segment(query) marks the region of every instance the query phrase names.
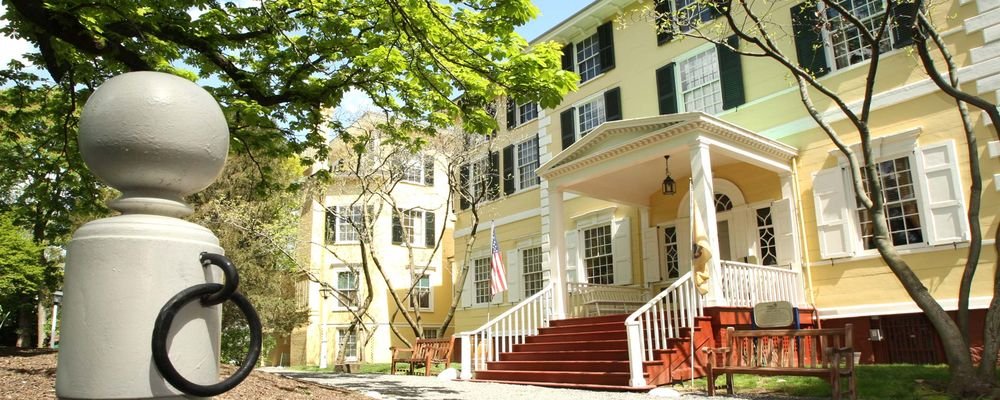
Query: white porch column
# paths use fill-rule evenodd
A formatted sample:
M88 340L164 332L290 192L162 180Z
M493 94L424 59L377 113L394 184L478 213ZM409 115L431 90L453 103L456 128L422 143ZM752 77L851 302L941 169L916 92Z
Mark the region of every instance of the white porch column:
M566 317L567 292L566 287L567 282L566 273L565 227L563 214L564 192L557 187L551 184L546 188L548 201L548 232L544 232L548 237L549 248L550 278L553 283L555 308L554 313L556 319L562 319Z
M712 257L709 263L709 292L705 295L706 305L711 306L722 306L727 305L722 293L721 278L722 277L719 256L719 245L716 212L715 214L713 179L709 144L697 140L689 146L693 186L690 200L696 202L701 213L700 217L708 235L711 246Z

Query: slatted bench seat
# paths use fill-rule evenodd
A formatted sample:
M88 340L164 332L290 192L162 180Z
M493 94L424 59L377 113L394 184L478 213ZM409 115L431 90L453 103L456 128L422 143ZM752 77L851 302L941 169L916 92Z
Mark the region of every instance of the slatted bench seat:
M733 374L741 374L791 376L812 376L826 379L831 383L833 399L840 399L846 390L849 399L856 400L856 384L852 340L852 324L846 324L844 328L828 329L797 329L743 330L727 329L726 347L704 349L709 358L708 379L708 395L715 396L715 379L720 374L725 374L727 394L733 394Z
M431 376L431 366L435 363L443 363L447 366L451 361L454 338L453 336L449 338L431 339L416 339L412 348L404 349L391 348L392 352L392 362L390 373L395 375L397 363L409 363L409 375L414 374L414 369L416 365L423 365L425 369L425 376Z

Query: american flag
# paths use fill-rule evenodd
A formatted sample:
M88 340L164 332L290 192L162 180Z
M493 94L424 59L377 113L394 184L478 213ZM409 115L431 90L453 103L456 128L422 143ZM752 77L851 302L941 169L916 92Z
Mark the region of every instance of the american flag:
M491 252L492 254L490 262L491 266L491 294L495 295L507 290L506 274L500 250L495 233L495 228L491 226Z

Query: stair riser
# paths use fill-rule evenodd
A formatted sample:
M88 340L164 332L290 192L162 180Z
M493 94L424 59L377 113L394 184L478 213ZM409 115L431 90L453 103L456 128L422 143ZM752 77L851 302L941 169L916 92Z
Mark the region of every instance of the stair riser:
M593 341L616 340L624 340L628 337L623 329L622 331L602 332L589 332L571 333L556 335L546 334L535 336L526 337L526 343L548 343L557 342L580 341Z
M613 385L628 386L629 377L627 373L584 374L569 372L522 371L478 371L474 374L476 379L497 380L528 382L546 382L601 385Z
M628 361L600 362L574 362L552 361L534 361L532 362L489 362L487 369L492 371L501 370L530 371L566 371L589 372L629 372Z
M502 353L500 356L501 361L558 361L562 360L567 361L624 361L628 360L627 351L623 350L609 352L603 351L557 352L530 352Z
M621 323L623 324L628 315L620 314L622 315L617 315L593 317L578 318L561 320L554 320L551 322L551 326L556 327L576 325L589 325L601 323Z
M615 340L613 341L573 342L555 343L531 343L514 345L512 349L516 352L525 351L576 351L599 350L623 350L627 349L627 345L622 341Z
M604 331L613 331L618 330L625 331L625 327L624 323L619 322L617 323L606 323L582 325L561 326L542 328L538 330L541 335L585 332Z

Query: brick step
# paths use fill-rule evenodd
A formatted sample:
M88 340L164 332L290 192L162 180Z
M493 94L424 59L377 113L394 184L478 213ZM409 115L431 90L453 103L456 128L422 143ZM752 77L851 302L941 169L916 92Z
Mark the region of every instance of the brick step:
M526 371L504 370L475 371L475 378L485 380L498 380L524 382L539 382L585 384L590 384L616 386L628 386L630 376L629 372L590 372L568 371Z
M571 319L555 320L551 321L551 326L556 327L583 325L587 325L612 322L617 322L623 324L628 315L629 314L619 314L615 315L611 315L594 317L573 318Z
M571 333L582 332L599 331L626 330L623 321L617 321L615 322L608 322L588 324L561 326L554 326L539 329L539 334L541 335L554 334Z
M615 391L622 392L626 391L645 392L652 390L656 386L650 385L638 387L610 385L580 384L567 383L545 382L506 381L501 380L472 379L471 382L484 382L508 384L529 385L536 386L560 388L589 390L596 391Z
M629 365L627 360L615 361L568 361L551 359L543 361L511 361L487 362L489 371L500 370L535 371L569 371L592 372L629 372ZM662 363L654 361L644 362L644 366L662 365Z
M622 340L626 339L626 331L622 329L620 330L564 333L552 334L552 333L535 336L530 336L526 338L526 343L542 343L565 342L595 341L614 340Z
M579 351L600 350L627 350L627 340L622 339L620 340L584 341L550 342L546 343L531 343L517 344L513 346L514 352L529 351L564 351L575 350Z
M554 360L577 361L617 361L628 360L628 354L626 348L621 349L605 350L575 350L553 351L526 351L503 353L500 354L500 361L541 361Z

